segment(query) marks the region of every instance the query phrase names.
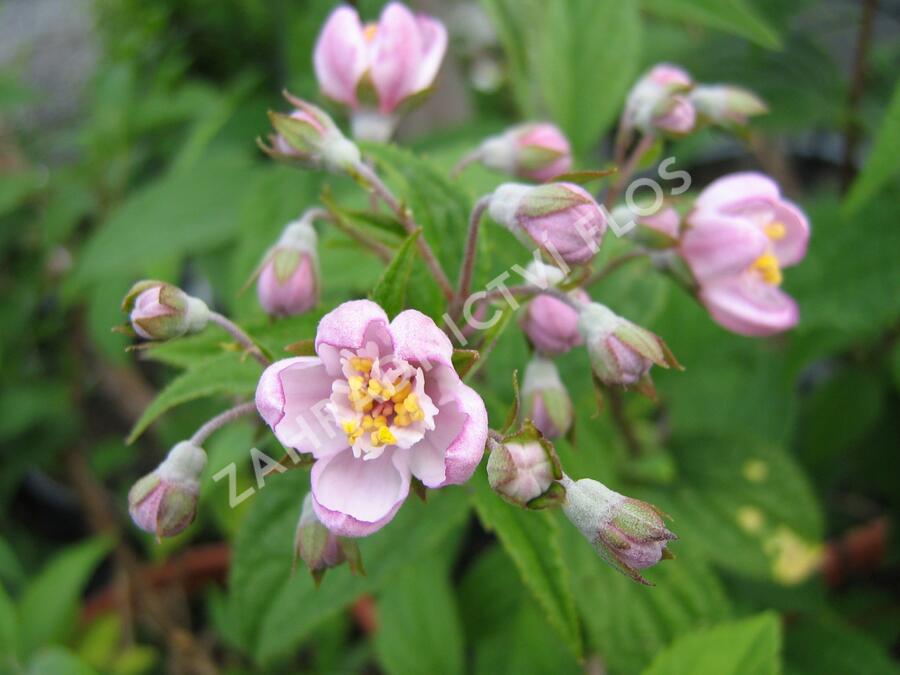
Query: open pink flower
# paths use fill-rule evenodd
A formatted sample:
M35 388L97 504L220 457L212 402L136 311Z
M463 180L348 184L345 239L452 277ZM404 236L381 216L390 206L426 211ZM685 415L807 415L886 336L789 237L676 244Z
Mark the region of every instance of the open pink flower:
M315 343L317 356L289 358L272 364L263 374L256 393L257 409L283 445L316 457L311 476L313 505L320 520L339 536L367 536L391 520L407 496L413 475L431 489L467 481L481 460L487 436L487 414L481 398L459 378L452 365L452 343L430 318L413 309L402 312L390 322L383 309L369 300L346 302L322 318Z
M735 333L752 336L767 336L790 329L797 323L799 316L796 302L779 288L782 281L782 268L797 264L805 257L809 234L808 220L797 206L782 197L776 183L760 173L745 172L726 176L714 182L700 194L688 219L689 227L682 238L681 252L699 285L699 297L716 322Z
M378 22L362 25L357 11L349 6L340 6L332 12L322 29L314 49L314 67L321 89L325 95L356 110L360 105L358 96L360 83L370 83L378 99L378 111L382 116L391 115L404 100L429 88L435 79L447 47L447 32L442 23L432 17L413 14L403 3L391 2L384 7Z

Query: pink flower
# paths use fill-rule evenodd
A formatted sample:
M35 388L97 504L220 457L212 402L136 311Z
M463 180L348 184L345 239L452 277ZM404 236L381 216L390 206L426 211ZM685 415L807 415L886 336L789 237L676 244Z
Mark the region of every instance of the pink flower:
M258 297L263 308L269 315L286 316L301 314L313 308L317 304L319 294L316 245L317 239L315 231L306 218L288 224L278 243L267 253L260 270L257 285Z
M800 314L794 300L780 289L783 268L796 264L805 256L809 235L809 225L805 216L796 205L782 197L776 183L762 174L747 171L718 179L700 194L688 219L689 227L683 236L680 249L699 286L698 296L716 322L735 333L751 336L766 336L787 330L796 325Z
M669 64L658 64L640 78L629 93L623 116L623 124L626 129L636 128L644 133L651 134L657 130L679 135L688 133L693 128L696 116L694 108L688 97L681 95L693 88L693 81L687 72L676 66Z
M553 361L536 355L526 366L523 381L521 395L523 402L523 411L525 419L530 419L545 438L551 439L563 436L569 431L573 422L574 412L572 402Z
M349 6L340 6L332 12L322 29L314 49L314 67L321 89L325 95L356 110L360 108L359 91L361 84L373 86L378 102L378 112L382 117L391 116L402 102L431 87L440 67L447 45L447 32L442 23L432 17L413 14L403 3L391 2L384 7L378 22L362 25L357 11Z
M522 184L508 183L499 186L492 195L489 206L489 213L494 220L508 229L527 245L536 245L555 258L560 258L567 264L581 264L589 262L597 252L606 229L606 217L591 195L578 185L562 182L531 186Z
M209 317L209 309L203 301L187 294L179 288L160 281L144 280L133 285L124 299L122 305L123 311L128 312L132 328L137 335L143 338L153 340L167 340L203 330L207 324Z
M485 139L476 154L486 167L525 179L543 182L565 173L570 169L572 164L571 149L568 141L562 132L555 125L547 123L530 123L516 126L499 135Z
M370 300L345 302L320 320L315 345L317 356L290 358L273 363L262 375L256 394L257 409L283 445L315 456L311 477L314 510L326 527L337 535L356 537L370 535L391 520L407 496L413 475L431 489L467 481L482 457L487 436L487 414L481 398L461 381L452 365L452 343L431 319L415 310L403 311L390 322L382 309Z

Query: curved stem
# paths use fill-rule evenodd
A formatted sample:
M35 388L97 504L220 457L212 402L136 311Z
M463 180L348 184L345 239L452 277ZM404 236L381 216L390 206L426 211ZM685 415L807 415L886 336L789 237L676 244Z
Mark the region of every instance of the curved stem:
M625 161L620 170L617 179L610 188L604 201L604 206L609 210L611 210L628 180L632 177L640 160L653 145L655 141L655 137L648 135L643 135Z
M414 220L409 212L400 202L384 182L380 178L377 173L362 161L355 167L358 174L378 197L382 199L398 218L406 231L410 235L417 231L420 227ZM417 246L425 262L445 296L451 302L454 298L454 290L447 276L425 238L421 236L416 239Z
M461 265L458 286L457 301L461 303L468 297L470 291L475 259L476 258L479 229L481 219L490 202L491 196L487 195L479 199L474 206L469 219L468 232L464 256Z
M271 361L262 353L260 349L249 336L239 326L223 315L214 311L210 311L209 320L220 326L233 337L243 346L247 349L251 356L264 366L270 365Z
M644 251L640 250L634 250L623 254L609 261L606 265L589 276L584 281L582 286L588 287L608 277L618 269L633 260L637 260L648 254Z
M222 427L234 420L242 416L251 414L256 411L256 407L255 402L251 401L243 403L223 412L207 421L195 432L189 441L196 446L202 446L209 436Z
M481 150L479 148L464 156L453 168L450 174L450 178L457 178L462 172L466 168L473 163L480 160L481 156Z

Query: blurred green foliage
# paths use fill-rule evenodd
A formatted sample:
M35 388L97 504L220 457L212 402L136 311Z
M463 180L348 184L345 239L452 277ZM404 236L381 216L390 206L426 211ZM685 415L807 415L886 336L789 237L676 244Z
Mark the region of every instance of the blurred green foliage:
M503 180L476 167L450 182L448 169L487 133L522 118L551 117L571 136L582 168L597 167L628 88L647 65L662 60L684 64L699 81L731 81L760 92L772 110L758 125L763 161L776 153L814 227L809 255L785 280L803 310L799 328L781 339L757 341L726 334L690 299L640 262L594 289L611 308L664 336L687 370L657 376L661 405L626 398L644 453L633 457L606 415L598 415L582 352L558 360L578 412L575 435L557 448L569 474L600 477L618 490L653 501L675 516L677 560L647 571L656 588L639 587L606 567L559 514L523 513L489 495L481 474L470 485L411 500L385 530L361 544L368 576L333 570L317 591L308 575L291 573L293 531L308 480L303 470L274 476L238 509L228 508L229 486L210 477L237 460L237 492L258 487L247 455L251 446L278 457L275 440L246 423L213 437L198 523L161 547L127 526L127 487L233 396L252 394L258 371L218 329L133 353L110 327L122 321L117 305L131 282L146 275L181 283L235 317L272 353L313 334L320 313L272 323L242 286L285 223L324 195L356 220L367 202L349 181L274 166L254 148L282 86L312 98L311 44L332 3L325 0L98 0L92 5L102 54L76 120L50 128L23 124L43 97L16 68L0 74L0 364L0 505L0 672L138 674L181 664L158 628L119 611L76 622L83 594L108 588L123 552L159 562L223 538L232 544L228 585L196 596L182 625L211 645L221 672L340 672L378 669L390 673L568 673L590 667L612 673L893 673L898 641L897 538L890 539L885 566L833 589L816 570L826 541L880 517L900 523L900 424L896 414L900 392L900 187L899 30L872 44L864 94L854 109L846 103L859 9L856 3L760 0L482 0L499 42L488 51L503 63L504 85L494 92L459 91L471 108L469 121L412 138L409 148L368 147L388 181L412 207L447 270L457 270L470 203ZM389 268L334 227L321 231L323 306L372 293L393 310L409 303L437 317L443 310L440 292L391 221L358 223L398 252ZM528 361L527 343L509 320L500 325L472 377L499 426L512 398L511 373ZM701 186L724 171L756 164L747 148L706 132L667 149ZM507 232L482 229L476 287L527 258ZM842 138L850 124L859 129L867 159L846 194L840 190ZM379 628L362 636L347 610L360 597L375 597ZM114 523L101 528L85 503L82 459ZM475 57L454 34L450 57L463 68ZM608 236L600 260L613 257L621 244ZM381 2L358 2L364 16L375 16Z

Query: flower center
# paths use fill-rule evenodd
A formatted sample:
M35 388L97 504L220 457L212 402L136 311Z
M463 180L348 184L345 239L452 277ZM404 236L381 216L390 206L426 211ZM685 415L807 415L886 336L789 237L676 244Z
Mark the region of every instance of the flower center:
M786 235L786 227L783 223L776 221L772 221L764 226L763 229L765 233L771 240L776 241L783 239Z
M434 429L433 417L438 412L425 392L422 370L402 361L394 363L379 358L374 343L356 353L342 352L342 369L346 379L334 382L332 398L332 411L355 455L373 459L381 454L387 446L409 447L421 438L426 429Z
M765 282L771 285L777 286L781 284L782 280L782 275L777 258L772 253L766 253L755 260L752 266L753 269L759 272Z
M367 43L372 43L375 38L377 33L378 27L377 23L367 23L363 28L363 36Z

